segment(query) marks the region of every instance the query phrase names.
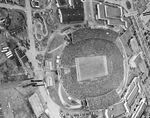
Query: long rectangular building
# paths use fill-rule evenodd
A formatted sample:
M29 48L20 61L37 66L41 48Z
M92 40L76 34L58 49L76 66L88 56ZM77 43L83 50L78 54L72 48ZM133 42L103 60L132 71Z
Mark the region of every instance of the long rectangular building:
M39 118L42 114L43 112L44 114L44 108L40 99L37 93L34 93L29 99L29 101L34 112L37 118Z
M146 107L146 98L143 98L139 104L139 105L136 109L131 118L140 118Z

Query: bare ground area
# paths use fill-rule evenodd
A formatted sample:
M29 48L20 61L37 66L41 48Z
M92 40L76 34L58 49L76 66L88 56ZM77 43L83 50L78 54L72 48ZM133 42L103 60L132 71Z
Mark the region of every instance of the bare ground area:
M27 89L21 89L21 87L16 87L19 83L15 82L17 83L9 83L1 85L0 86L0 102L2 105L2 107L5 118L33 118L33 114L28 103L27 97L33 92L32 89L30 88L32 90Z

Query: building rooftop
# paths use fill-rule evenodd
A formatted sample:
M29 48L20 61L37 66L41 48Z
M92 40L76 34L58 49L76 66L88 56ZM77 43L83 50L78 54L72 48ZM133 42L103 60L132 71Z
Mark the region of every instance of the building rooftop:
M121 11L122 13L121 8L117 7L116 7L105 5L106 15L106 17L111 18L121 18L122 16L122 14Z
M106 19L105 6L104 4L97 4L98 17L100 19Z
M121 19L119 19L109 18L108 21L108 25L125 25L125 22L121 21Z
M37 118L39 118L44 111L44 108L39 97L37 93L34 93L29 99L29 101L34 112Z
M108 25L120 25L125 26L127 25L125 21L123 21L122 16L122 8L116 6L104 4L102 3L98 3L100 4L96 4L96 11L97 11L96 15L97 13L96 18L97 20L101 19L103 20L107 20Z
M25 56L25 53L23 51L19 50L19 48L14 49L16 50L16 52L21 59L23 56Z
M117 103L108 108L108 114L109 118L112 118L117 117L125 113L126 111L126 110L124 106L124 102L121 102Z
M130 42L132 50L134 51L132 52L138 53L140 51L140 47L135 37L133 38L132 38Z

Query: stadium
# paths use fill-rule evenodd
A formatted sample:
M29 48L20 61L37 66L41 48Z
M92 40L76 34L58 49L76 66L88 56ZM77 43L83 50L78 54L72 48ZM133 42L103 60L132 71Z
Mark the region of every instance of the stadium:
M102 109L106 108L111 105L115 104L117 102L121 99L117 93L116 90L120 84L123 80L124 73L123 62L123 57L119 49L115 43L116 40L119 34L114 31L107 29L79 29L73 33L73 37L72 42L66 46L62 52L61 59L60 70L60 80L65 91L69 96L75 99L83 100L86 99L90 110Z

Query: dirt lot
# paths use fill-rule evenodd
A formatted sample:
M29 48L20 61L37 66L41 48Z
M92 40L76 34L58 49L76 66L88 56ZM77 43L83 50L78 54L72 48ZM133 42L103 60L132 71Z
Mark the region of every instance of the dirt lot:
M17 88L14 87L18 85L17 81L16 83L10 83L4 84L0 86L0 103L2 103L2 107L5 117L6 118L33 118L33 114L31 110L28 105L28 101L27 100L26 95L30 93L29 92L25 92L25 89L23 92L21 89Z

